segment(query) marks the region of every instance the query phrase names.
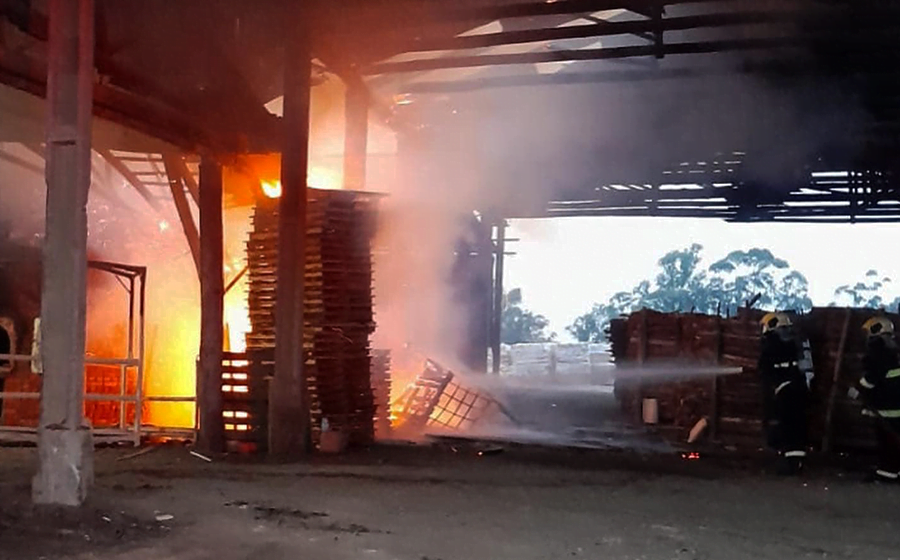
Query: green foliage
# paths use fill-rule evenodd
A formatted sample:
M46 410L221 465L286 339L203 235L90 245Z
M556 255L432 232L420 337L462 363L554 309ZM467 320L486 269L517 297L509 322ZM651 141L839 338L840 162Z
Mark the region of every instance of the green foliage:
M506 344L513 344L543 342L548 342L555 339L555 333L547 333L546 330L550 322L543 316L524 309L521 289L517 288L506 293L504 297L501 330L501 341Z
M808 294L808 281L801 273L791 270L787 261L777 258L767 249L754 248L747 251L734 251L705 269L701 268L702 245L694 244L686 249L670 251L658 261L660 272L653 281L642 281L630 291L616 293L608 302L594 304L590 311L579 317L566 330L578 340L584 342L600 342L605 340L605 329L611 319L644 308L665 312L693 312L713 314L718 313L725 314L732 313L758 295L756 306L762 309L808 311L813 306Z
M834 292L835 300L831 305L837 305L878 309L882 308L896 313L900 304L900 297L890 302L884 299L882 292L892 281L889 277L880 275L877 270L869 270L862 281L856 283L839 286Z

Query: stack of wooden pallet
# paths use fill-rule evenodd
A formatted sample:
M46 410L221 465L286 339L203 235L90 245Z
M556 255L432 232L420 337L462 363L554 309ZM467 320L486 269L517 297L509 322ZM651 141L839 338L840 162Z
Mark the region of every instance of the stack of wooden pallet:
M391 354L389 350L373 350L372 357L371 383L375 404L375 430L378 437L386 437L390 435L391 425L391 412L390 408L391 396Z
M689 314L666 314L645 310L615 322L610 330L612 346L617 366L617 391L622 397L622 406L631 417L639 418L642 398L657 399L660 424L680 439L701 418L707 419L716 438L724 442L738 445L759 446L762 442L762 390L757 369L760 334L758 322L763 312L743 309L736 317L726 318ZM816 376L813 385L808 413L811 442L814 446L835 449L871 448L874 444L872 421L861 415L860 404L847 397L847 391L862 376L862 361L865 350L865 338L860 326L875 312L871 309L815 308L808 314L797 318L797 328L810 342ZM643 365L650 367L659 363L693 366L713 365L742 367L743 373L705 380L696 378L659 380L629 375L628 366ZM900 316L890 315L895 324L900 325Z
M317 438L323 420L327 419L330 428L347 432L351 442L366 443L374 437L375 402L370 377L369 337L374 329L372 282L371 240L374 234L375 206L373 199L357 192L310 190L308 201L306 248L304 328L303 341L305 370L308 381L314 438ZM248 243L249 307L252 330L247 337L248 350L274 348L277 271L278 211L276 202L265 201L257 206L253 219L253 228Z
M875 447L874 420L862 415L861 403L846 396L849 388L856 385L863 372L863 360L866 344L865 334L861 329L863 323L873 315L873 310L852 308L815 308L802 325L810 338L817 376L814 388L815 408L812 426L815 439L820 439L834 449L848 449L870 448ZM900 315L887 314L896 326L900 326Z
M624 395L623 406L632 417L639 417L642 399L649 398L657 399L660 425L671 429L674 436L681 438L702 418L706 418L715 437L734 443L757 445L761 442L762 395L756 369L759 339L758 325L759 311L743 310L736 317L730 318L692 314L667 314L644 310L629 317L614 330L613 350L616 355L616 363L627 367L617 370L617 383L620 393ZM683 369L685 376L660 379L630 378L627 366L635 364L650 367L661 364ZM700 377L692 375L691 367L743 367L741 374L718 377Z

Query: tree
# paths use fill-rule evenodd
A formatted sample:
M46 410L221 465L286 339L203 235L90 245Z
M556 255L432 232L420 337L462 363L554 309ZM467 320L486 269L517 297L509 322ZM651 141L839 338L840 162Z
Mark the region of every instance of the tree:
M808 295L808 281L801 273L791 270L787 261L777 258L767 249L754 248L747 251L734 251L710 266L709 271L714 280L711 284L709 297L719 305L722 310L733 311L759 295L757 306L763 309L780 310L808 311L812 306L812 302Z
M523 308L523 299L521 289L517 288L506 293L504 297L501 330L501 341L506 344L513 344L543 342L548 342L555 339L555 333L546 333L549 322L543 315L536 314Z
M869 270L862 281L856 283L839 286L834 292L835 300L830 305L839 305L879 309L885 309L896 313L900 304L900 297L888 302L884 297L882 292L892 281L890 277L880 275L877 270Z
M880 308L884 306L884 301L881 292L884 287L892 281L889 277L880 277L879 273L875 270L869 270L866 274L864 280L851 285L849 284L840 286L834 291L835 300L832 305L844 305L854 307Z
M645 308L663 312L731 313L759 295L756 303L760 308L805 311L811 310L812 302L808 295L808 281L801 273L791 270L787 262L774 256L769 250L756 248L745 251L734 251L705 269L700 268L702 246L694 244L689 248L671 251L658 260L660 271L653 281L642 281L629 292L618 292L606 303L593 305L590 311L578 317L566 330L578 340L584 342L600 342L604 340L607 325L615 317Z

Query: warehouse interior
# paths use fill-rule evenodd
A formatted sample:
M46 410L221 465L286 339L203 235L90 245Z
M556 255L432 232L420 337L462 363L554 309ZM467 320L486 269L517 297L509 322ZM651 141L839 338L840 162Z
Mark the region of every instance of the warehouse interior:
M757 364L761 311L749 304L732 316L642 311L613 320L608 337L617 374L615 386L574 394L535 395L534 387L507 386L500 373L505 258L511 253L509 220L624 217L708 219L736 223L887 224L900 221L897 157L900 146L900 7L887 2L804 0L350 0L338 3L280 0L154 3L137 0L4 0L0 5L0 432L3 443L37 448L31 498L38 504L83 505L105 460L94 445L133 445L132 455L186 441L198 461L217 463L229 456L288 462L378 448L375 442L438 442L457 451L474 445L479 458L528 444L663 452L681 458L763 456ZM873 424L846 395L866 350L854 336L869 315L862 309L816 308L799 319L812 343L820 383L810 415L813 448L831 461L872 455Z

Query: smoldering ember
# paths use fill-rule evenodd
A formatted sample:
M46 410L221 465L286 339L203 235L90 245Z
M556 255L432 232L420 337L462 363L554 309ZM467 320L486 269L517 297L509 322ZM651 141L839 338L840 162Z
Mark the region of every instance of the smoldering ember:
M605 558L895 558L900 550L900 402L899 297L890 281L893 228L900 217L900 3L868 0L188 0L0 0L0 559L45 559L365 558L403 560ZM700 252L711 223L737 240L726 255ZM576 222L592 233L574 246L545 232ZM827 301L820 286L839 276L847 279ZM576 254L567 266L533 256ZM837 235L865 239L851 248L829 241Z

